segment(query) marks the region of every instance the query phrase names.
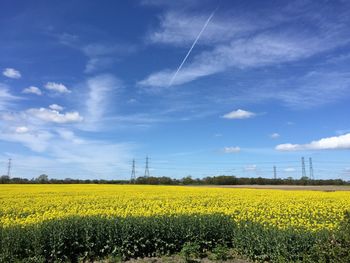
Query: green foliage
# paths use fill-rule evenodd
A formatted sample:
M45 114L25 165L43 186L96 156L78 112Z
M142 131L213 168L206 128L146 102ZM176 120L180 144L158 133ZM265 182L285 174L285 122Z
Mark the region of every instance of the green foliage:
M10 263L15 262L91 262L106 258L116 262L132 258L145 257L158 257L164 255L172 255L180 252L187 261L192 261L207 254L216 260L227 260L232 249L236 252L258 262L350 262L350 217L349 213L338 231L309 232L295 229L280 230L276 228L262 226L256 223L248 222L236 224L230 216L219 214L211 215L192 215L172 216L116 218L112 219L99 217L74 217L58 220L47 221L37 225L22 227L0 228L0 262Z
M211 254L209 258L215 260L225 261L231 258L230 252L228 247L225 245L220 245L220 244L213 249Z
M0 229L0 262L15 262L19 260L26 260L38 256L43 257L48 262L76 262L80 260L87 260L91 261L109 256L121 257L125 259L141 257L150 257L162 255L169 255L180 252L185 242L197 242L204 249L209 249L215 244L224 242L229 244L232 239L232 218L228 216L212 214L214 215L188 215L169 217L135 217L110 219L98 217L73 217L60 220L47 221L35 226L4 228Z
M312 247L319 238L324 235L329 235L329 232L314 232L314 233L302 230L291 229L283 230L284 231L271 227L267 228L256 223L246 222L242 227L237 228L233 239L234 246L240 254L242 254L256 261L261 262L269 261L274 262L298 262L302 261L305 255Z
M184 258L186 263L187 262L193 262L200 257L201 252L200 250L200 246L198 243L192 242L188 242L184 244L181 251L181 254Z
M350 212L346 212L345 219L342 223L340 227L336 232L329 236L325 236L317 241L311 251L306 258L308 262L324 262L326 263L330 262L345 263L350 263Z

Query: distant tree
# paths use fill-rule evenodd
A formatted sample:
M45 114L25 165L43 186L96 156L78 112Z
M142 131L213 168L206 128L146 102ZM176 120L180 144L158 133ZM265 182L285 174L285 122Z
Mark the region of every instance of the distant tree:
M247 177L238 177L231 175L221 175L209 177L200 178L192 178L191 176L187 176L181 179L175 179L168 177L139 177L134 180L134 184L164 185L350 185L350 181L345 181L341 179L322 179L312 180L306 176L299 179L294 179L290 177L284 179L278 178L274 179L270 178L254 177L249 178ZM33 184L37 183L66 184L131 184L130 180L100 180L96 179L90 180L83 180L70 178L60 179L49 179L47 174L42 174L36 178L30 179L15 177L10 178L10 177L6 175L0 176L0 184Z
M303 185L308 185L309 183L309 179L310 181L309 177L305 176L302 176L299 181L300 184Z
M10 181L10 177L6 175L2 175L0 178L0 183L4 184L5 183L9 183Z
M193 184L194 181L191 176L186 176L188 177L184 177L182 180L182 183L185 185Z
M39 175L36 179L37 182L42 183L47 183L49 181L48 176L49 175L44 174L40 174L42 175Z

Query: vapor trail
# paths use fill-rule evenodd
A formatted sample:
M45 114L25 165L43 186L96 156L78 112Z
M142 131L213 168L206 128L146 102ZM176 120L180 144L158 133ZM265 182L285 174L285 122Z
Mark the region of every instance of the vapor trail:
M214 15L216 11L219 8L216 8L211 14L206 21L201 30L197 36L195 40L190 48L182 62L177 69L177 70L171 79L169 83L168 87L170 87L175 79L178 73L179 72L186 61L192 50L196 44L198 40L203 32Z

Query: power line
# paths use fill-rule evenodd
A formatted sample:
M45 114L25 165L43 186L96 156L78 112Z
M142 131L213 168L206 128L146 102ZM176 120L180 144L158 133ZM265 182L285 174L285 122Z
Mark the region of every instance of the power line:
M303 157L301 158L302 166L302 177L306 177L305 162L305 158Z
M244 164L248 164L246 165L253 164L251 163L253 162L245 161L209 161L191 160L187 160L189 163L194 164L218 164L216 165L223 164L231 165L234 164L239 165ZM288 160L290 161L254 161L253 163L256 164L266 164L285 163L297 163L299 162L295 160L293 161ZM157 160L152 162L155 163L159 165L164 165L177 163L186 163L186 161L184 162L182 159L181 161L177 160L169 160L167 161Z
M149 158L147 155L146 160L145 172L144 177L149 177L150 176L149 167Z
M10 157L8 160L7 172L7 176L10 177L11 173L11 164L12 160Z
M133 159L132 164L132 169L131 178L131 182L134 182L136 178L135 163L135 159Z
M309 165L310 179L314 180L314 175L313 166L312 159L310 156L309 161Z

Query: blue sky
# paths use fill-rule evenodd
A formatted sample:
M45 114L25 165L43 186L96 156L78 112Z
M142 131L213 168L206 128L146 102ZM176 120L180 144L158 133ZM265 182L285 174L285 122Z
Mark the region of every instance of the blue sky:
M278 177L301 177L300 157L313 157L315 178L337 178L350 179L350 125L349 121L350 81L349 63L350 59L350 3L346 1L201 1L197 0L177 1L146 0L142 1L6 1L1 2L0 15L0 163L5 174L8 158L13 160L12 175L31 178L43 173L56 178L85 178L126 179L130 177L132 159L136 160L137 176L143 175L146 155L150 157L151 175L179 177L190 175L197 177L224 174L273 177L273 165L277 167Z

